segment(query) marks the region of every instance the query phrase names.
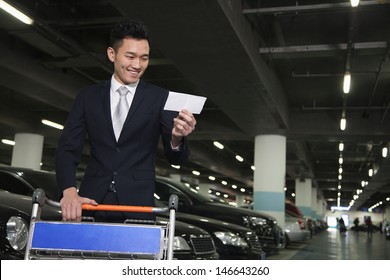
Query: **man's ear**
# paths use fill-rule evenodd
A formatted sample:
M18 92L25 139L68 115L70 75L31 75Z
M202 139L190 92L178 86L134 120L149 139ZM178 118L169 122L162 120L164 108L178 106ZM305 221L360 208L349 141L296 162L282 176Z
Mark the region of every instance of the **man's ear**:
M112 47L108 47L107 50L107 55L110 61L113 62L115 61L115 51Z

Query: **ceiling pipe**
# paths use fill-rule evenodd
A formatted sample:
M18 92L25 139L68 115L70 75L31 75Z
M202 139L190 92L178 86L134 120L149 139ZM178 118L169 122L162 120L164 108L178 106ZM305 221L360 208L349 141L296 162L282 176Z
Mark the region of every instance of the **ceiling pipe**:
M242 13L246 15L254 14L258 15L259 14L279 14L292 13L312 11L325 11L337 9L343 9L352 8L349 2L344 3L328 3L324 4L302 5L288 6L274 7L270 7L251 9L243 9ZM373 0L375 1L362 1L359 6L368 6L384 4L389 4L383 0L382 2Z

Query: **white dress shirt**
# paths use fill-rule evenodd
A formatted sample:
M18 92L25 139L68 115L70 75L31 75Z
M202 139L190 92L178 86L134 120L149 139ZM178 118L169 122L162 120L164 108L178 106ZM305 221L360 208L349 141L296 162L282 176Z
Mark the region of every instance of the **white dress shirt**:
M115 79L113 75L111 79L110 97L110 101L111 115L112 119L117 105L119 102L120 96L117 91L117 89L123 85L118 82ZM129 84L125 85L128 90L129 90L129 94L125 95L130 109L134 95L139 82L139 79L137 82L133 84Z

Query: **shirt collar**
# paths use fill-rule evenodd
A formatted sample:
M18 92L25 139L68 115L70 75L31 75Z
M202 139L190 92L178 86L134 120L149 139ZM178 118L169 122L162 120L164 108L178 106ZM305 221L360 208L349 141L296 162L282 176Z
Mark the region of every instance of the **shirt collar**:
M111 88L112 92L116 92L119 87L123 86L122 84L117 81L114 77L114 75L112 75L111 82ZM129 91L133 94L136 92L137 87L139 83L139 79L136 83L131 84L127 84L125 85Z

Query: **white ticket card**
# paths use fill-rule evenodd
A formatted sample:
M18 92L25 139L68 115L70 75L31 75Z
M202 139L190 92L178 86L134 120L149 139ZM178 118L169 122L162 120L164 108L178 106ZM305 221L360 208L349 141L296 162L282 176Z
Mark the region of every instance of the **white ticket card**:
M194 114L200 114L207 98L202 96L198 96L189 94L174 92L170 91L165 105L164 110L175 111L179 111L183 109L187 109L189 111Z

